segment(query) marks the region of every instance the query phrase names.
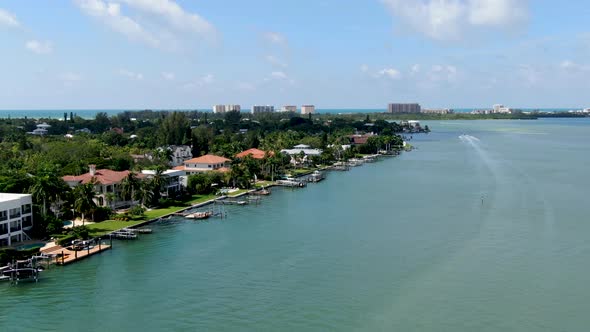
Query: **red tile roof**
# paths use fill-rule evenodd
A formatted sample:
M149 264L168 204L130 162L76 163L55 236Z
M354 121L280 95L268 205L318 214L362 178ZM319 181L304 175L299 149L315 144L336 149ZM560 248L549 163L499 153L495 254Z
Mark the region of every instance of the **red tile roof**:
M236 157L239 158L243 158L247 156L250 156L255 159L264 159L266 155L266 151L261 150L254 148L252 148L237 154ZM273 154L272 150L269 154L271 155Z
M89 183L93 178L97 181L95 182L105 185L120 183L131 171L115 171L107 169L99 169L101 170L96 170L94 176L88 173L77 176L64 176L62 179L67 182L77 182L83 184ZM141 178L144 176L141 174L137 174L136 177Z
M231 161L232 160L222 157L208 154L203 156L184 161L184 164L214 164L223 163Z
M183 170L181 171L185 170L185 166L184 165L180 165L180 166L173 167L173 170Z

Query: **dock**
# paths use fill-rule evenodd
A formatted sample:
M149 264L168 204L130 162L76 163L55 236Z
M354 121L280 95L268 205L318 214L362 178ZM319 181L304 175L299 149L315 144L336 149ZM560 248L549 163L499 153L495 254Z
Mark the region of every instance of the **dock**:
M111 245L104 244L99 241L97 244L87 246L85 250L73 250L67 247L57 246L47 249L42 253L54 258L55 265L67 265L73 263L102 252L111 249Z

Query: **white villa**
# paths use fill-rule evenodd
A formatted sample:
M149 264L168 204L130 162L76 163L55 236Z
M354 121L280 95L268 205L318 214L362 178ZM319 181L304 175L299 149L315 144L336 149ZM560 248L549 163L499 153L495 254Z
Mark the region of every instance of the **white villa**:
M162 194L165 196L170 196L170 194L180 192L184 186L185 188L187 184L187 178L185 170L178 170L170 169L172 170L167 170L162 173L163 176L167 178L167 181L165 189ZM142 170L142 174L148 179L152 177L156 174L156 170Z
M204 172L213 171L228 172L229 170L231 159L209 154L203 156L184 161L183 165L175 167L174 170L185 171L187 175Z
M81 184L85 184L94 181L95 183L94 187L97 194L95 201L98 206L108 206L112 208L121 208L121 207L134 205L136 201L126 201L121 198L121 184L124 178L130 174L130 171L115 171L107 169L101 169L97 170L95 165L89 165L89 172L78 176L64 176L63 179L70 187L75 187ZM137 174L137 178L141 179L147 177L143 174Z
M0 193L0 247L13 245L16 243L30 239L26 232L32 229L33 225L32 202L32 195L28 194L20 194Z
M321 155L323 151L319 149L313 149L309 145L301 144L295 146L291 149L285 149L281 150L281 154L282 153L288 154L291 158L291 163L295 165L305 164L309 162L309 156L317 156ZM299 158L303 152L303 157L300 161Z

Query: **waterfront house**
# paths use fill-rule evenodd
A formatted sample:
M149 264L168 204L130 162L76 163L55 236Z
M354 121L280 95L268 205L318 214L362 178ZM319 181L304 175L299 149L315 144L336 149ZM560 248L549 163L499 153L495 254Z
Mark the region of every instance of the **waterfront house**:
M162 196L166 197L173 196L178 193L180 193L183 187L186 187L187 181L186 172L183 170L179 170L171 169L163 172L162 176L166 179L164 188L162 190ZM142 170L142 174L149 179L154 177L157 171L153 170Z
M300 144L295 146L291 149L285 149L281 150L281 153L288 154L291 158L291 164L296 166L298 165L309 164L310 160L310 157L316 156L320 156L323 151L319 149L313 149L308 145Z
M267 152L256 148L253 148L246 150L236 154L236 158L244 158L248 156L249 156L255 159L259 159L260 160L265 158L267 154ZM269 153L270 157L274 154L271 150Z
M211 171L216 171L225 172L229 171L230 165L231 160L223 157L210 154L199 157L194 158L184 161L183 165L175 167L174 166L174 170L178 170L185 171L187 175Z
M360 134L350 135L348 136L351 145L361 145L366 144L369 138L375 136L377 136L376 135L372 133L367 133L369 134Z
M72 188L81 184L94 183L94 186L96 193L95 203L99 206L107 206L113 208L119 208L133 205L137 202L124 200L121 196L121 183L130 173L130 171L115 171L107 169L101 169L97 170L95 165L89 165L89 172L78 176L72 175L64 176L62 179ZM140 179L147 177L141 173L135 176Z
M31 230L33 226L32 199L32 195L28 194L22 194L0 193L0 247L13 245L16 243L31 239L26 232Z

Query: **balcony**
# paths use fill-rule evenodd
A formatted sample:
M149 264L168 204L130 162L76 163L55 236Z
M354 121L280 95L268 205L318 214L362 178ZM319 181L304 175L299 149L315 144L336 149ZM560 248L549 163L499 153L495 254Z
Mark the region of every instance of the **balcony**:
M21 215L20 211L16 212L13 213L12 211L10 214L10 219L12 219L20 217Z
M19 226L15 226L17 227L10 227L11 234L12 233L21 231L21 227Z

